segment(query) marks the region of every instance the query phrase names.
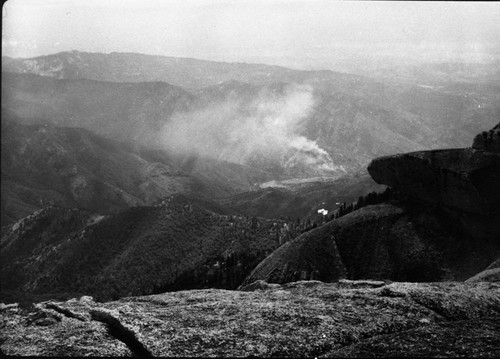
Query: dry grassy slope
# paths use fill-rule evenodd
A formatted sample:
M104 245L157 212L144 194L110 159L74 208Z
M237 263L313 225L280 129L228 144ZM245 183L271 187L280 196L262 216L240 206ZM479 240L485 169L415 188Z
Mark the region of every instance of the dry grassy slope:
M137 341L152 355L164 357L181 356L207 356L310 357L381 356L385 355L406 356L418 355L448 357L497 357L500 353L500 286L488 283L469 284L459 283L373 283L344 282L327 284L316 281L303 281L252 292L243 292L212 289L175 292L143 297L124 298L113 302L97 303L85 298L61 302L40 303L32 313L14 307L3 309L4 327L0 334L2 352L9 355L81 356L90 354L104 356L132 355L120 341L105 333L106 325L95 319L115 318L113 336L128 330L137 347ZM115 330L118 325L123 326L121 331Z
M87 212L50 207L10 227L4 227L2 234L1 266L2 290L23 292L50 296L51 293L61 295L69 293L90 294L102 299L118 298L127 295L137 295L169 290L213 287L236 288L255 265L278 246L279 232L284 223L280 222L255 218L222 215L205 209L194 201L176 194L155 207L135 207L105 218L94 216L94 225ZM78 225L74 225L74 215L79 219Z
M299 278L294 273L306 272L309 279L312 269L320 269L315 278L325 278L332 281L330 271L338 265L338 256L345 267L348 279L387 279L401 281L419 281L464 280L484 269L500 254L500 244L495 241L478 241L466 235L453 223L435 211L408 205L381 204L362 208L301 235L279 249L260 263L245 281L246 284L259 279L279 283L286 283L291 276L295 281ZM316 263L323 263L320 268ZM279 277L272 273L280 273Z

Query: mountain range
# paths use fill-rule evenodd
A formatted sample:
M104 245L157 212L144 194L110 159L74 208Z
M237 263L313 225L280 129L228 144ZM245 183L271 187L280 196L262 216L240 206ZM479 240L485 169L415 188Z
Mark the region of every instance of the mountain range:
M104 136L150 143L156 133L178 113L182 114L180 121L194 121L196 126L201 125L195 116L203 111L204 122L210 121L209 126L223 132L226 127L232 128L229 122L268 117L275 122L283 112L288 116L284 127L270 126L268 130L293 132L288 140L303 137L327 152L335 165L343 165L347 168L364 167L374 157L401 152L439 147L464 147L473 135L485 128L492 128L499 114L498 100L500 91L497 77L492 77L490 82L472 83L456 80L430 86L399 82L381 82L367 77L324 71L302 71L264 65L219 63L207 61L123 53L101 54L71 52L29 59L4 59L2 66L5 78L2 83L3 106L13 109L22 118L42 118L62 125L83 127ZM209 118L223 116L225 122L221 124ZM299 104L292 108L287 101L288 97ZM9 75L4 72L16 73L25 75ZM44 75L42 78L26 74ZM224 143L221 150L231 145Z
M417 84L418 72L414 68L411 82L393 78L384 81L363 76L327 71L303 71L259 64L227 63L126 53L99 54L74 51L28 59L2 58L2 125L8 133L2 135L2 201L2 223L9 223L48 203L106 212L134 205L150 204L166 195L174 193L193 193L231 205L234 210L253 215L275 216L279 213L294 216L312 215L323 202L337 203L350 202L378 187L365 172L368 161L380 156L425 149L464 147L477 132L493 126L500 115L500 88L494 75L489 83L474 66L440 66L450 75L445 81L429 84L428 70L422 72L422 84ZM300 182L304 180L311 184L293 188L292 192L275 187L273 181ZM263 210L271 194L284 199L279 211ZM310 205L291 206L294 197L309 198ZM337 193L325 201L320 196L310 197L311 190L320 193ZM341 178L364 178L362 185ZM111 148L119 148L120 155L105 153ZM89 138L73 141L71 136ZM81 193L76 196L74 188L79 187Z
M471 64L421 65L363 76L327 71L303 71L259 64L227 63L126 53L96 54L75 51L28 59L2 58L1 150L0 353L10 355L99 355L168 356L175 355L302 356L431 355L498 356L500 228L499 216L500 160L500 87L497 69Z
M297 218L267 219L256 216L234 215L235 207L248 206L249 210L275 217L279 212L266 211L253 203L261 201L286 213L286 207L313 205L315 184L288 184L287 190L294 194L294 187L303 188L310 198L302 199L295 193L291 202L271 197L250 199L239 196L241 201L215 203L198 195L190 196L175 194L158 201L153 206L135 206L106 216L86 210L48 206L8 226L3 226L0 244L1 266L0 270L2 295L13 300L32 300L53 296L64 298L77 295L90 294L101 300L117 299L126 295L141 295L174 290L217 287L229 289L244 288L257 280L280 284L302 280L336 281L343 278L412 281L466 280L486 268L495 270L486 277L495 279L496 267L491 265L500 256L498 214L498 193L494 191L500 183L500 156L497 151L500 129L499 124L490 131L479 134L474 141L473 148L425 151L382 157L372 161L367 170L375 181L392 187L393 192L380 198L385 203L375 204L367 198L360 197L355 207L336 216L328 216L318 213L314 224ZM324 188L318 192L328 199Z
M432 148L467 147L475 134L496 124L500 111L500 89L496 76L486 82L483 68L477 69L472 65L460 66L423 67L422 84L417 84L418 71L413 67L411 81L397 76L383 82L379 79L330 71L303 71L259 64L229 63L125 53L100 54L96 53L67 52L30 59L2 58L2 225L12 224L47 206L78 208L98 216L115 216L137 206L150 207L173 195L183 194L220 214L288 221L287 240L305 230L308 223L320 224L338 214L338 210L370 193L384 191L386 183L376 183L366 171L367 164L376 157ZM429 72L440 70L450 75L446 80L429 82Z
M84 210L49 206L35 212L12 225L3 227L0 245L1 263L1 290L4 297L13 296L17 298L53 295L65 297L77 294L88 293L102 300L108 300L125 296L173 290L212 287L235 289L255 265L268 255L288 237L291 224L284 221L224 214L224 209L212 203L176 194L165 198L153 206L133 207L115 214L105 216Z

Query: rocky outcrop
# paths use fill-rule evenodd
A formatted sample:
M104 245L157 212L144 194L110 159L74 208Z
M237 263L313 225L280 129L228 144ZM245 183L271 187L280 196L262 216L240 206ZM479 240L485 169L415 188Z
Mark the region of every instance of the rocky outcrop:
M439 206L448 207L462 211L483 216L491 216L499 212L500 192L495 189L500 188L500 154L474 150L475 149L455 149L453 150L443 150L425 151L382 157L373 160L368 167L368 171L377 183L385 184L410 196L415 199Z
M500 234L500 221L494 219L500 218L500 190L500 153L489 152L472 149L455 149L451 150L442 150L415 152L378 158L372 161L368 167L368 171L377 183L385 184L406 195L415 201L449 212L450 217L455 221L470 235L477 239L485 239L498 238Z
M315 281L301 281L247 292L210 289L175 292L143 297L130 297L111 302L99 303L89 299L39 303L30 311L16 307L1 309L0 348L3 354L18 356L131 356L190 357L194 356L237 357L249 356L264 357L345 357L346 353L354 357L390 353L395 357L421 355L432 356L495 357L499 354L498 332L500 328L500 285L492 283L395 283L389 284L346 281L328 284ZM30 320L41 314L60 318L46 325L40 325Z
M374 160L368 165L368 171L374 180L378 183L387 185L408 196L413 200L438 208L449 213L451 218L461 224L463 230L468 232L472 236L479 239L498 238L500 234L500 221L496 220L500 217L500 190L500 137L500 123L490 131L477 135L472 148L443 150L424 151L381 157Z
M263 280L256 280L252 282L252 283L240 286L237 290L245 291L266 290L274 288L279 286L279 284L273 283L269 283Z
M485 131L477 135L474 139L472 147L474 149L493 152L500 152L500 122L494 128L487 132Z

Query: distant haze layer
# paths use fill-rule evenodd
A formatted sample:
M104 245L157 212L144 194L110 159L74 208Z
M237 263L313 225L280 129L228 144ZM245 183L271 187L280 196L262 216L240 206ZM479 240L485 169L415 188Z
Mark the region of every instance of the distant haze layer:
M246 0L236 1L214 0L145 0L141 1L123 0L10 0L3 7L2 51L4 56L29 57L76 49L91 52L133 52L224 61L259 62L306 68L352 69L369 65L387 66L387 58L396 58L400 61L489 61L500 58L500 4L496 2L394 2L303 0Z

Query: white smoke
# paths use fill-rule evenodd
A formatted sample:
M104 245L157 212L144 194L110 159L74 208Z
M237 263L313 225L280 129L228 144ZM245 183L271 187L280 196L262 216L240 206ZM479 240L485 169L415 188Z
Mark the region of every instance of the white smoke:
M298 134L299 127L313 109L314 101L311 87L302 85L290 85L279 93L263 89L252 101L237 99L226 100L221 103L214 104L198 111L175 115L166 125L162 132L162 141L169 150L179 153L200 155L242 164L246 164L251 159L261 156L269 160L274 160L290 164L299 162L303 165L316 167L328 170L334 170L333 162L327 152L319 147L316 142Z

